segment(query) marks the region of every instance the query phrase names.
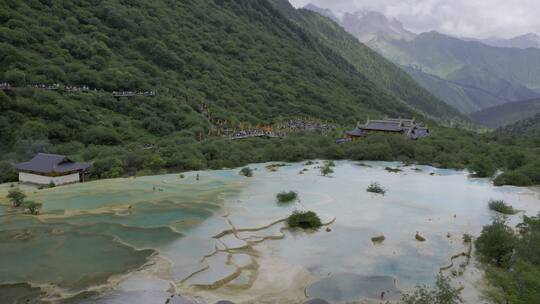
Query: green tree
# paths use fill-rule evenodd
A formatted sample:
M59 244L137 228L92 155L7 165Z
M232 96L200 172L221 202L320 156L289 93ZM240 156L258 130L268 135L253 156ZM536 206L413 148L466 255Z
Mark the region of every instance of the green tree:
M239 174L244 176L247 177L252 177L253 175L253 171L252 169L248 167L245 167L240 170Z
M88 144L105 145L115 145L120 143L121 141L119 134L113 129L102 126L94 126L85 131L81 138L83 142Z
M42 203L40 203L32 201L25 201L23 205L25 209L30 214L34 215L38 215L42 207Z
M12 202L13 206L14 206L18 207L22 205L26 197L26 195L24 192L17 188L16 188L8 191L8 193L7 198Z
M158 154L151 154L146 157L144 161L144 168L150 169L151 171L156 172L163 168L166 163L164 159Z
M507 224L505 218L496 218L491 225L484 226L480 235L475 242L476 247L482 261L489 264L492 264L498 267L509 267L516 243L516 237L512 229Z
M493 288L487 289L486 296L494 303L525 304L532 303L536 303L540 296L540 215L533 217L524 216L523 222L517 225L519 233L510 238L510 232L499 223L493 223L491 230L484 230L481 237L485 238L486 234L508 235L508 237L489 238L489 250L487 254L485 250L478 251L482 262L487 263L486 272L486 277ZM501 254L507 262L506 267L502 267L492 262ZM513 254L511 259L506 258L509 254L512 246L513 248ZM515 244L510 247L509 244ZM492 227L497 224L497 227Z
M319 229L322 225L322 221L316 213L312 211L294 211L292 215L290 215L287 221L288 226L292 228L311 229Z
M330 175L330 174L334 173L333 169L327 164L322 167L321 166L320 172L321 170L321 175L326 176Z
M13 168L12 164L6 161L0 161L0 183L13 182L17 181L17 171Z
M284 191L279 193L276 196L277 201L280 203L288 203L297 200L298 196L298 193L293 191L289 191L289 192Z
M26 85L26 74L22 71L18 69L15 69L7 71L4 74L4 80L14 86L22 86Z
M470 164L469 169L474 172L474 176L483 178L486 177L492 177L495 173L497 168L493 160L487 157L480 157L476 159Z

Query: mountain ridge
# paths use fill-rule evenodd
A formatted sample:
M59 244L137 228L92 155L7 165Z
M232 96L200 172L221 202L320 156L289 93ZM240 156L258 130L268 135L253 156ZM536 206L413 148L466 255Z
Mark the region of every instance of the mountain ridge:
M540 50L534 49L517 49L493 47L474 41L465 41L435 32L421 33L415 39L408 41L404 40L378 39L369 45L397 64L416 67L427 73L463 86L474 87L489 93L497 97L492 105L496 105L498 99L512 102L540 97L539 87L540 83ZM489 105L477 104L481 108ZM444 96L438 96L444 100Z
M536 113L540 113L540 99L533 99L517 102L512 102L481 110L470 114L471 119L476 123L482 125L492 128L497 128L502 127L516 123L521 120L524 120L534 116Z
M321 15L329 18L335 22L339 23L340 21L340 19L336 16L332 10L319 7L312 3L309 3L302 8L308 10L309 10L317 13Z
M508 134L513 136L531 138L537 139L534 144L538 147L540 142L540 113L538 113L533 116L519 121L507 126L502 127L497 129L497 133Z
M520 101L540 97L540 49L516 49L490 46L479 40L457 38L433 31L416 34L407 31L398 20L392 21L379 12L359 11L355 13L347 13L339 24L350 33L386 58L400 66L404 66L407 73L435 96L466 114L508 102ZM345 24L344 18L352 20Z
M533 48L540 48L540 35L533 33L527 33L525 34L506 39L502 38L495 37L491 37L486 39L480 39L480 41L485 44L497 47L518 48L522 49Z
M439 117L444 117L443 113L451 114L445 118L460 116L459 112L448 106L421 87L408 75L398 67L360 42L351 34L346 31L337 23L309 9L304 9L294 10L291 5L288 7L281 1L279 7L284 10L287 7L287 14L294 20L302 24L304 28L312 30L312 34L319 36L324 43L338 53L366 75L372 81L387 89L401 99L418 109L426 111L427 116L437 112Z

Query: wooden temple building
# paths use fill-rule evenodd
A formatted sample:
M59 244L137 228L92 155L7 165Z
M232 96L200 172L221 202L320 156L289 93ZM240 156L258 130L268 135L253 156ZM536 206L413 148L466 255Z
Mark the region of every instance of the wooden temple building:
M346 138L356 139L364 137L370 134L382 133L389 134L400 134L412 139L417 139L429 136L431 135L429 128L417 122L413 119L395 119L378 120L367 120L364 124L358 123L357 127L354 130L345 132Z
M16 164L15 167L19 172L19 182L40 185L50 185L54 184L55 186L73 183L83 182L87 180L89 176L89 171L93 165L92 163L84 163L74 162L64 155L49 154L43 153L39 153L27 162Z

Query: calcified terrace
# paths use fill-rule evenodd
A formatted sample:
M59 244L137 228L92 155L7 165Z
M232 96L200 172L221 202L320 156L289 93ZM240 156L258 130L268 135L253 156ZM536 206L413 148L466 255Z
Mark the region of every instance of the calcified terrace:
M301 303L309 297L323 298L333 303L368 301L385 291L386 299L393 300L417 284L432 283L437 272L458 273L455 283L463 288L465 297L474 301L478 294L473 286L479 278L469 276L471 247L461 241L464 233L477 234L492 215L487 206L489 199L503 199L531 216L540 210L539 194L532 189L508 187L495 188L486 180L469 178L467 172L435 169L425 166L403 166L398 163L369 162L365 163L338 162L331 177L323 177L320 173L321 161L310 164L288 164L284 166L252 165L255 177L247 178L238 174L239 169L188 173L184 176L172 175L106 180L42 190L22 186L31 199L45 204L40 216L22 215L5 201L0 206L0 282L3 293L13 297L37 298L76 303L101 303L154 301L164 303L171 294L191 296L206 304L225 299L241 303ZM312 210L321 216L325 226L317 231L306 232L288 229L285 219L295 210ZM299 200L289 204L276 203L276 193L290 190L298 192ZM385 195L370 194L365 190L371 182L378 182L388 190ZM0 185L0 197L5 197L10 185ZM383 242L371 242L377 236L384 236ZM426 241L419 241L417 233Z

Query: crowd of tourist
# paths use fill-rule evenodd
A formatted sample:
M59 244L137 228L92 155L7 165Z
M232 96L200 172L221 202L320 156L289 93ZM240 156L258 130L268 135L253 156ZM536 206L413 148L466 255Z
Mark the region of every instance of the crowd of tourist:
M30 87L35 89L48 90L52 90L56 91L59 90L72 93L86 92L95 91L99 91L95 88L92 88L87 85L63 85L56 83L52 84L39 83L35 84L31 84ZM151 97L156 96L156 92L152 90L149 91L145 90L138 90L134 91L112 91L113 96L118 97L125 97L144 96ZM8 91L12 89L12 85L8 82L0 83L0 90Z
M0 83L0 90L11 90L11 84L6 82L2 82L4 83Z
M36 89L53 90L59 90L61 86L59 85L61 84L32 84L31 87Z
M87 85L77 86L65 85L64 88L65 91L70 92L87 92L92 90L93 91L97 91L97 89L89 89L91 88Z
M288 132L306 132L304 131L313 132L318 132L324 134L326 134L336 129L336 126L331 124L314 121L302 120L290 120L283 123L277 125L276 129L284 130Z
M305 120L290 120L283 123L280 123L274 126L260 127L237 130L233 130L233 132L220 132L220 133L233 139L241 139L253 137L259 137L282 138L287 136L288 134L298 132L318 132L322 134L326 134L336 129L336 126L330 124Z
M156 95L155 91L113 91L112 94L116 97L127 97L142 96L151 97Z
M258 129L245 129L247 130L242 130L234 132L231 137L233 139L241 139L255 137L263 137L278 138L285 137L287 133L279 132L269 131Z

